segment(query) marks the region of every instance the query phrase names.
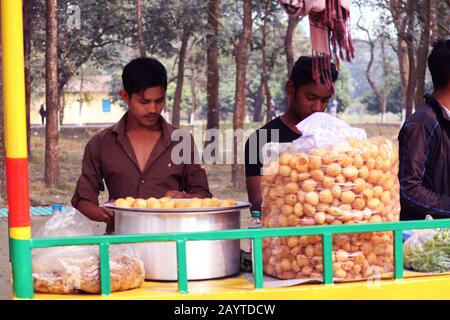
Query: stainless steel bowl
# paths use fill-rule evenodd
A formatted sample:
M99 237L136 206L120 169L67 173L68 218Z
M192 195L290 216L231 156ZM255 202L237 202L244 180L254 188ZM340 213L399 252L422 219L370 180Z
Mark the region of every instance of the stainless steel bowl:
M116 234L145 234L204 231L240 229L240 210L251 207L249 203L239 202L236 206L208 208L159 209L117 208L113 203L109 203L104 206L113 210L115 214L115 226ZM240 264L240 240L225 240L221 241L187 241L187 274L189 280L194 280L218 278L235 274L239 272ZM144 263L145 267L145 278L149 280L167 280L172 281L177 280L176 246L174 242L160 242L156 243L132 244L135 250Z

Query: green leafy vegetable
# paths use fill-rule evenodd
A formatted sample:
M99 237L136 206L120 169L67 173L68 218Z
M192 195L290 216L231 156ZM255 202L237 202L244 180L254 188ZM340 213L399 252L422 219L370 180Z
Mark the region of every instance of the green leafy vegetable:
M404 266L408 269L423 272L435 272L437 273L450 271L450 229L438 229L436 230L424 230L415 232L404 244L403 248L404 254Z

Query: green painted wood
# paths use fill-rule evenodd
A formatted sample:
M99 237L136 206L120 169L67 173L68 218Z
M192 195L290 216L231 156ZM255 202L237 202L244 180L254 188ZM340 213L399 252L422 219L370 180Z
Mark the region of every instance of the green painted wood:
M254 239L253 240L253 259L254 263L253 263L255 270L253 270L254 278L254 285L256 289L261 289L264 287L263 280L263 258L262 251L263 253L262 244L262 239L260 238L256 238Z
M403 263L403 240L402 231L398 230L394 231L394 275L395 279L403 279L403 268L404 270Z
M450 228L450 219L406 221L388 223L339 225L317 226L310 226L275 228L241 229L198 232L171 233L126 235L92 236L61 238L63 237L31 239L32 248L39 248L55 246L74 245L92 245L107 242L111 244L153 242L175 241L182 240L192 241L203 240L231 240L257 238L311 235L322 235L326 233L334 234L370 232L393 231L399 231L415 229Z
M323 236L322 251L323 249L323 278L324 284L332 284L333 282L333 275L332 254L332 234L328 233L324 233Z
M111 293L110 276L110 268L109 247L109 243L101 243L99 247L100 259L100 266L101 288L101 294L104 295L110 295Z
M186 241L184 240L178 240L176 243L177 252L178 282L178 288L180 293L187 294L188 292L187 266L186 247Z
M34 294L33 280L32 275L32 258L31 251L30 240L19 240L10 238L10 246L11 252L10 252L12 268L13 282L13 289L14 293L17 298L29 299L33 298Z

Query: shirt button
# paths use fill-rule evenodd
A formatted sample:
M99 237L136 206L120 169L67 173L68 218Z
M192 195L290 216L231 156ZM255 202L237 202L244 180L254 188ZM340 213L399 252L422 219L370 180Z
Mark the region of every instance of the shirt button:
M144 180L142 178L141 183L144 183Z

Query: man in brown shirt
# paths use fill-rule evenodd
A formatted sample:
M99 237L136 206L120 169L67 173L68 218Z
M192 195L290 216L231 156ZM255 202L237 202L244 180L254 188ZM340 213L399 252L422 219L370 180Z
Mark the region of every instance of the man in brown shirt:
M72 205L90 219L108 224L107 231L113 231L113 217L111 212L99 206L98 197L100 191L104 191L104 182L107 187L110 200L126 197L143 198L168 196L178 198L211 197L205 171L195 160L198 156L192 136L187 134L191 141L187 143L191 148L182 148L182 152L189 150L190 154L188 163L177 161L172 155L172 151L179 142L186 145L186 141L172 141L171 135L177 128L169 124L161 115L166 103L167 76L165 67L157 60L152 58L136 58L124 67L122 76L123 88L119 94L128 106L128 110L118 123L95 134L86 145L82 163L82 170L72 200Z

